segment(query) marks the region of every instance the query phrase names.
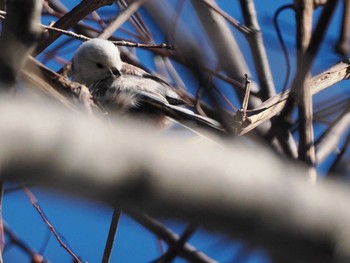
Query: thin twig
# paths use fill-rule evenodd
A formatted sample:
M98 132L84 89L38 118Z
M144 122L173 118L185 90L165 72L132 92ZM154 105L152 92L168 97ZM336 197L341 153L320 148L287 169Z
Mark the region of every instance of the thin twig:
M120 211L119 209L115 208L113 211L113 213L109 231L103 256L102 261L102 263L108 263L110 260L111 255L115 239L121 212Z
M292 4L288 4L281 7L275 12L274 17L274 24L275 28L278 38L280 44L282 49L282 52L284 56L286 64L286 72L285 79L283 84L282 89L283 92L287 90L288 86L288 84L291 72L291 68L289 56L281 31L278 21L278 18L281 12L285 10L290 9L294 10L294 5Z
M41 208L38 203L38 202L33 194L28 188L24 187L23 188L24 192L25 192L33 206L37 211L44 222L48 227L54 235L57 240L62 247L71 255L76 263L81 263L81 261L78 256L76 256L74 252L64 243L57 232L54 227L46 217L43 212Z
M248 106L249 101L250 93L251 80L249 78L247 74L245 74L245 93L241 109L241 112L242 110L245 116L246 114L246 113Z
M131 41L122 40L120 41L110 41L112 42L116 45L121 46L133 47L146 48L163 48L172 50L175 47L172 45L163 43L159 44L146 44L133 42ZM86 36L69 31L49 26L42 25L43 28L50 30L59 32L68 36L70 36L80 40L85 41L90 40L91 38Z

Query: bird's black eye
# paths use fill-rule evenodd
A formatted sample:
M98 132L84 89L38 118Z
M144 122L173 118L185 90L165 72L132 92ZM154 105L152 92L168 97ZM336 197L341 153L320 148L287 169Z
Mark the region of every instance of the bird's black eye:
M104 68L103 64L99 63L96 63L96 66L101 69Z

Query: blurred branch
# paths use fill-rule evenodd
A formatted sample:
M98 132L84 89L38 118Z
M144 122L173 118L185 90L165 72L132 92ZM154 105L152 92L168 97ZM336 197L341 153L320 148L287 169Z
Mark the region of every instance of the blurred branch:
M146 0L134 0L128 7L123 10L119 14L103 31L99 36L99 38L106 39L108 39L116 30L134 14L142 5Z
M338 146L339 142L350 126L350 104L348 104L346 109L342 115L333 122L330 126L320 137L316 142L317 148L317 153L316 157L318 163L322 163L326 157L327 158L330 153L335 151Z
M349 54L349 50L350 32L350 0L343 0L343 9L342 24L341 26L339 39L336 45L336 51L345 57Z
M251 29L246 26L241 24L241 23L225 12L216 5L215 1L209 0L199 0L202 1L204 3L211 9L223 17L232 25L239 31L244 34L252 34Z
M0 40L0 79L1 89L14 91L14 86L22 68L28 56L32 51L42 32L39 26L41 11L41 2L33 0L24 0L20 1L12 0L6 2L6 8L9 15L3 25Z
M3 178L7 180L22 180L39 183L48 187L106 202L117 207L126 208L130 207L161 216L180 218L211 229L221 231L226 234L264 247L276 258L293 261L337 262L346 262L350 260L350 213L347 208L350 201L350 193L344 186L323 180L315 188L305 183L306 170L303 166L284 162L261 146L248 147L236 141L225 142L228 147L218 147L211 144L190 145L185 141L161 137L154 130L118 119L113 127L90 118L77 118L73 115L68 115L52 107L43 107L37 103L33 104L28 101L12 100L5 98L0 102L0 111L8 114L0 114L0 160ZM229 155L231 162L226 162Z
M152 39L152 34L148 26L142 18L138 13L134 13L130 18L129 22L130 22L137 31L139 33L139 37L145 42L150 42ZM128 3L124 0L119 0L115 2L120 7L124 8L124 9L128 7Z
M336 158L332 164L329 170L329 172L331 176L336 176L338 177L342 174L338 174L338 175L334 173L340 167L338 167L342 160L347 150L350 145L350 132L349 132L345 140L345 142L340 151L337 155Z
M250 29L251 33L248 35L246 37L250 46L256 69L260 85L260 92L262 100L265 100L276 94L271 71L263 40L262 34L260 28L257 17L255 6L253 0L240 0L241 7L246 26Z

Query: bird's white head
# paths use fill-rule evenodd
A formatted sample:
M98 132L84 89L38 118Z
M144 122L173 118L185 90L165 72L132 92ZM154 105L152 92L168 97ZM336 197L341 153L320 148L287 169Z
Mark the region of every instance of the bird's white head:
M92 39L83 43L78 49L75 54L73 58L73 76L72 74L73 81L75 81L89 86L97 81L104 79L112 75L120 75L120 72L122 64L119 51L117 47L115 47L113 43L109 41L101 39Z

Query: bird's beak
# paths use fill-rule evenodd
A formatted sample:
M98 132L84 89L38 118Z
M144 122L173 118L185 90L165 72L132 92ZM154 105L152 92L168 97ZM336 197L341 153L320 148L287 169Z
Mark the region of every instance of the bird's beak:
M115 67L111 67L109 68L111 75L112 75L116 77L119 77L121 74L119 70Z

